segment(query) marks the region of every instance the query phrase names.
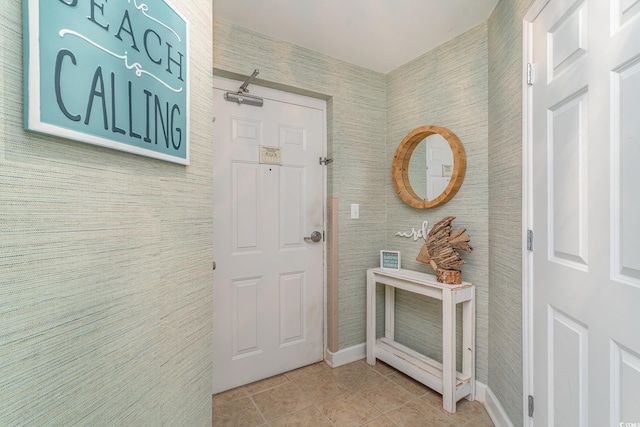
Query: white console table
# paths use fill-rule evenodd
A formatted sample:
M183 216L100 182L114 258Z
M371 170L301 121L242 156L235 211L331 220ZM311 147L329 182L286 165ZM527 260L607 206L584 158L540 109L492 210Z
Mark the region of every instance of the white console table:
M433 275L402 269L398 271L376 268L367 270L367 339L366 343L367 363L374 366L377 358L401 371L443 395L443 407L448 412L455 413L457 401L465 397L473 401L475 397L475 286L471 283L464 282L458 285L438 283ZM438 362L394 341L395 288L442 300L442 344L443 350L442 363ZM376 339L376 283L385 284L385 333L383 338ZM456 372L456 306L458 302L462 304L463 315L462 354L462 372Z

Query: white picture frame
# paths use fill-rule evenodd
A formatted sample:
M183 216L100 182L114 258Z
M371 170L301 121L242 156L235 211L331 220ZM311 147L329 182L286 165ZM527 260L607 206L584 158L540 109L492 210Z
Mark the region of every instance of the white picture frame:
M380 268L387 270L392 270L399 271L401 268L401 255L399 251L395 251L381 250L380 253Z
M90 23L86 22L86 11L69 0L58 1L24 0L23 5L23 68L25 73L23 89L25 130L90 144L183 165L190 165L190 84L189 21L168 0L155 2L150 6L125 1L99 6L100 20L94 20L92 1ZM145 49L147 33L151 32L153 43L169 46L169 52L162 66L158 50L151 55L131 45L133 34L128 31L133 28L145 28ZM123 39L106 30L109 17L125 17L128 25L121 29L130 34ZM110 85L103 83L111 76Z

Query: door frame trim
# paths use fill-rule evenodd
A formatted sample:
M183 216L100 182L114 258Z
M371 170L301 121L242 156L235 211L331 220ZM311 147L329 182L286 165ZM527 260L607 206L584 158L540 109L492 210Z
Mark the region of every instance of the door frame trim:
M327 133L327 100L266 87L254 82L249 88L252 95L267 99L299 105L311 108L316 108L322 111L323 118L322 123L322 139L321 156L326 157L327 153L328 140ZM322 281L323 291L323 313L322 328L323 330L322 357L324 361L328 344L328 329L327 325L328 319L327 311L328 307L327 294L328 285L327 242L326 237L322 243L323 247L323 265L322 269L323 275ZM213 75L213 89L218 89L228 91L237 92L239 86L243 82L230 78ZM327 183L328 179L327 167L325 166L322 171L323 199L323 229L326 233L328 226L327 210L328 204L328 187ZM263 107L247 106L249 108L261 108ZM213 118L215 122L215 115Z
M523 19L522 96L522 219L522 288L523 372L523 426L534 426L534 418L530 417L528 411L528 396L534 396L534 354L533 291L534 287L533 274L533 251L529 251L527 247L527 238L528 230L533 230L533 193L532 160L533 156L532 119L533 110L532 105L532 86L527 83L528 64L532 63L532 83L535 84L535 70L533 66L533 23L541 12L551 0L536 0L528 10ZM539 400L546 396L538 396Z

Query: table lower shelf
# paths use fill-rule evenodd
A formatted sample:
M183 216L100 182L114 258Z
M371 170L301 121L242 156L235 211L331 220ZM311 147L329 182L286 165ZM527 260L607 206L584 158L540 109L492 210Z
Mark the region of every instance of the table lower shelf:
M403 345L387 338L380 338L376 340L373 351L375 357L406 374L441 394L443 393L443 371L442 364ZM454 393L456 401L468 395L472 394L472 385L471 376L456 372L456 383Z

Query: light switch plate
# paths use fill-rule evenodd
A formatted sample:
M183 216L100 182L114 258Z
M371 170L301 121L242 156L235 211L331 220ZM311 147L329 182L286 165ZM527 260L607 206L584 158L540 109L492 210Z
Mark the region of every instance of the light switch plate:
M351 219L359 219L359 204L351 204Z

